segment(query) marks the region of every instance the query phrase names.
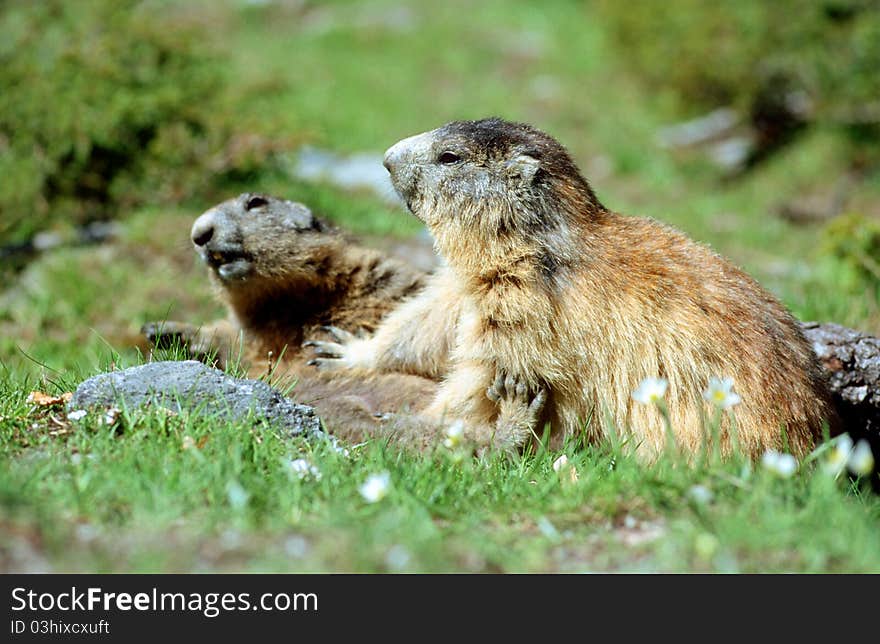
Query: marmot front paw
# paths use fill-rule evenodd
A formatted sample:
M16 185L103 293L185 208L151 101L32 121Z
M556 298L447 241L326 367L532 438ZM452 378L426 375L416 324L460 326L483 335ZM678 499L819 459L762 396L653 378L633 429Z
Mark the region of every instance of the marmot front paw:
M488 398L499 404L507 403L506 406L518 408L537 419L543 409L547 399L547 390L543 387L530 388L526 382L511 375L499 371L493 384L488 388L486 393Z
M170 349L174 347L182 347L187 345L195 339L199 331L198 327L185 323L170 321L161 321L159 322L149 322L144 324L141 328L141 332L146 338L152 347L159 349Z
M337 341L328 341L310 340L303 343L302 348L312 347L316 357L308 361L307 364L322 370L349 369L360 365L357 361L352 359L354 352L350 348L358 342L363 342L363 339L350 332L335 326L325 326L321 328Z
M487 397L498 404L499 413L496 422L493 444L498 448L510 450L520 447L536 429L548 397L548 391L544 386L531 387L523 380L512 375L499 371L494 382L487 390Z

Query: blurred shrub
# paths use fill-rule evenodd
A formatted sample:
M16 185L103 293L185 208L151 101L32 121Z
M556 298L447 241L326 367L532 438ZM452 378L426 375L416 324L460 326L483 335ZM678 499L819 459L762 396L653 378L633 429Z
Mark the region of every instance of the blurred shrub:
M822 232L821 254L843 264L853 277L858 286L872 285L876 287L880 286L880 221L860 214L849 214L836 217L828 223Z
M174 13L167 4L129 0L43 0L39 2L8 0L0 5L0 158L0 243L19 240L61 218L78 222L111 216L135 204L176 201L203 191L231 176L245 177L262 167L280 144L247 133L224 98L223 60L211 45L207 29Z
M693 112L729 103L751 111L757 100L765 100L769 85L808 105L793 106L808 112L809 121L843 125L852 133L854 143L871 143L876 150L880 113L880 3L875 0L744 0L737 2L707 2L703 0L679 0L659 8L654 0L595 0L600 14L629 66L657 91L671 91ZM801 93L790 94L794 87Z

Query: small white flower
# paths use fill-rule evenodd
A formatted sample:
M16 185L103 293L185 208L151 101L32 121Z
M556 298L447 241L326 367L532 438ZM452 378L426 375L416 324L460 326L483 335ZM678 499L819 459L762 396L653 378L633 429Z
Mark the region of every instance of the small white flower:
M388 493L390 489L390 475L386 470L380 473L370 475L359 488L360 495L369 503L375 503L383 499Z
M461 443L464 433L464 425L463 421L459 420L446 429L445 434L446 437L443 443L446 448L453 449Z
M449 453L449 457L450 461L455 464L460 464L464 462L466 453L462 450L455 450Z
M184 435L182 439L182 449L186 450L196 448L197 444L193 437L188 435Z
M113 426L117 421L121 413L121 410L115 407L111 407L105 411L99 420L101 424L109 427Z
M94 540L101 536L101 531L95 526L88 523L78 525L75 529L76 538L80 541L87 542L95 541Z
M635 401L646 405L651 404L655 404L661 401L665 395L668 387L668 381L663 378L657 378L649 377L642 380L638 387L632 392L632 397Z
M348 448L341 445L336 437L331 435L332 436L327 436L326 440L328 440L332 448L337 454L340 454L347 459L350 455L350 451ZM360 448L366 445L368 443L364 442L351 446L352 450Z
M843 433L834 440L823 465L825 472L833 476L837 476L843 472L847 465L848 460L853 449L853 442L849 434Z
M781 478L790 478L796 471L798 466L797 461L791 454L783 453L773 450L767 450L762 457L762 464L765 469Z
M298 458L300 459L290 460L287 465L291 472L301 480L311 477L316 481L320 481L322 477L321 471L314 465L304 458Z
M688 497L701 506L709 503L713 500L714 496L713 492L707 487L703 485L698 484L692 486L688 491Z
M401 545L395 544L388 549L385 558L385 562L388 569L395 571L401 571L406 569L409 565L412 558L411 554L408 549Z
M230 504L233 508L240 509L247 505L250 495L237 481L230 481L227 485L227 496Z
M863 439L858 441L855 447L850 453L847 462L847 467L852 474L862 476L870 474L874 470L875 460L870 445L866 440Z
M729 377L721 378L712 377L709 381L707 389L703 393L704 399L721 409L726 409L740 403L742 398L732 390L733 386L733 379Z
M568 457L564 454L563 454L553 462L552 466L554 471L559 474L563 482L574 483L579 480L579 475L575 466L569 462Z
M555 472L559 472L568 466L569 462L568 457L564 454L563 454L553 462L552 467Z
M285 554L291 557L298 558L304 557L308 552L310 548L310 545L307 539L299 535L294 535L285 540L283 546Z
M537 527L538 529L544 537L554 540L560 538L560 533L550 520L543 516L541 516L537 521Z
M87 410L76 410L68 413L67 418L72 421L78 421L84 418L87 414Z

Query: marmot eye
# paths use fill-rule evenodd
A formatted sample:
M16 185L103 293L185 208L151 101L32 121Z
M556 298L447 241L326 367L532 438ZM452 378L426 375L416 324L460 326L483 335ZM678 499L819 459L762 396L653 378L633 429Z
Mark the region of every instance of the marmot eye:
M244 208L248 211L268 204L268 200L266 198L259 196L256 196L249 198Z
M445 151L438 156L438 162L442 164L449 165L459 162L461 158L453 152Z

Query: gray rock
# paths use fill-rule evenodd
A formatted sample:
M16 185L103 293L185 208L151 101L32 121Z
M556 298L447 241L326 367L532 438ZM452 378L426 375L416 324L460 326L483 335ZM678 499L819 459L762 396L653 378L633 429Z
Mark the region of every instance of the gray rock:
M383 153L362 152L345 155L307 146L299 150L290 170L293 177L309 182L324 182L349 190L365 190L370 191L391 205L403 206L402 201L392 186L388 172L383 166Z
M158 405L178 413L182 411L225 418L235 421L252 418L276 428L288 436L327 437L313 408L293 402L262 381L235 378L197 361L161 361L98 375L81 382L68 405L69 410L125 406L129 408L150 405Z
M661 128L656 135L661 146L668 148L688 147L712 141L729 134L742 120L733 108L719 108L701 117Z
M880 339L840 325L829 323L802 322L802 330L829 376L829 384L846 429L855 436L863 433L876 444L880 446Z

